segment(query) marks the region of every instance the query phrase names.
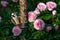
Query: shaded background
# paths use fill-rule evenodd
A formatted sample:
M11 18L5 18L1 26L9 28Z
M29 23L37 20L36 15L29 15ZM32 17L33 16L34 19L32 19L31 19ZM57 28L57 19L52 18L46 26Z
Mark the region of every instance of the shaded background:
M23 38L30 39L34 38L32 39L39 39L44 40L42 39L47 40L53 40L54 39L59 40L60 38L60 29L59 27L58 31L52 31L49 33L48 33L44 31L40 32L42 31L38 31L34 32L33 31L31 32L30 26L28 29L24 29L20 36L16 37L12 34L12 29L15 25L11 22L11 13L13 12L17 12L17 15L19 15L20 9L19 5L20 7L19 2L18 0L18 2L14 2L11 0L5 0L6 1L9 3L7 7L2 6L1 4L0 2L0 4L0 15L2 18L2 22L0 24L0 40L6 40L6 38L10 40L20 40L20 38L24 39ZM39 2L44 2L45 3L49 1L52 1L56 2L57 6L56 10L59 11L56 13L60 14L60 0L27 0L28 4L27 7L28 11L27 9L28 12L31 11L35 10L36 7ZM59 19L58 17L59 20L57 20L57 24L60 24L60 15L58 15ZM4 0L2 0L0 0L0 1L1 2L2 1Z

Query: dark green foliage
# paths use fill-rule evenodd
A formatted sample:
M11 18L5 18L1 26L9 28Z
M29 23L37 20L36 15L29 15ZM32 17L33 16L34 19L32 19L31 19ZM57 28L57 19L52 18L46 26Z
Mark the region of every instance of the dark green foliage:
M41 31L39 31L35 30L32 24L34 23L29 23L29 24L28 28L24 29L23 30L21 34L17 37L15 37L12 33L12 29L14 26L14 25L11 21L11 13L13 12L17 12L17 15L19 15L20 9L19 5L20 7L19 2L15 3L10 0L4 0L9 2L9 5L7 7L3 7L0 3L0 8L4 9L1 11L0 10L0 15L2 18L2 22L0 24L0 40L7 40L5 39L14 40L20 40L20 38L26 38L28 40L34 39L43 40L60 40L60 27L59 28L58 30L54 30L54 29L49 32L46 32L45 29ZM56 7L57 13L56 17L55 15L53 19L52 18L51 12L45 10L45 11L40 13L42 14L37 16L40 16L37 18L40 18L44 20L46 24L46 26L51 24L53 24L52 21L49 20L54 20L54 23L58 24L60 26L60 0L27 0L28 4L27 7L28 11L27 9L28 13L30 11L34 11L37 6L38 3L40 2L44 2L45 3L49 1L53 1L57 3L57 9ZM2 0L0 0L1 3ZM52 25L50 26L54 27ZM45 16L44 17L44 15L45 15Z

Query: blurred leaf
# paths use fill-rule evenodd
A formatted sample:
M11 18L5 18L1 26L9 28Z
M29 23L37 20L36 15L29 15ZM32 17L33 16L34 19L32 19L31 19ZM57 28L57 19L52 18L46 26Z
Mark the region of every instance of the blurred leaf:
M8 28L4 28L3 31L4 35L7 36L9 35L9 29Z
M46 15L39 17L45 20L49 20L52 16L53 15L47 14Z

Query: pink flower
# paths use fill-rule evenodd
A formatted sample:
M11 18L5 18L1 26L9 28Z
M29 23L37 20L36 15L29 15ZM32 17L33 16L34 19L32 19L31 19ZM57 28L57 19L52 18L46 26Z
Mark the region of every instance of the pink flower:
M9 4L8 3L7 1L1 1L1 5L5 7Z
M46 5L43 3L39 3L37 6L37 7L40 11L44 11L46 9Z
M16 27L13 27L12 32L14 35L15 36L19 36L22 31L18 26L14 26Z
M46 29L47 33L48 32L53 29L52 28L51 25L50 27L49 25Z
M18 2L18 0L11 0L14 2Z
M0 23L2 21L2 17L0 17Z
M43 29L45 25L44 21L40 19L36 19L38 20L35 20L34 24L34 28L37 30L43 30Z
M55 27L56 31L59 27L57 24Z
M52 1L46 3L46 4L49 11L54 10L52 9L56 8L57 4L54 2L50 2Z
M34 12L36 14L40 14L40 13L39 9L36 8Z
M55 10L53 10L52 13L54 15L56 15L57 11Z
M34 12L29 12L28 14L28 18L29 22L34 22L36 18L36 14L35 16Z

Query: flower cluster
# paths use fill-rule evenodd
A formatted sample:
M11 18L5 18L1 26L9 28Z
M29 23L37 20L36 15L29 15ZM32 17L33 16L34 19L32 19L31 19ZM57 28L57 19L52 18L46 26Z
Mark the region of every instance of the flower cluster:
M54 2L48 1L50 2L45 3L47 4L43 3L40 3L38 4L36 9L34 11L28 12L28 20L29 22L33 22L34 26L35 29L38 30L43 30L45 26L45 24L44 20L40 19L42 18L38 19L37 20L37 15L42 14L40 12L47 10L52 11L52 14L53 16L56 15L57 11L56 13L56 10L53 9L57 7L57 4ZM47 26L46 31L48 31L52 30L52 27L51 26ZM53 26L56 28L54 29L58 29L59 26L57 25Z

